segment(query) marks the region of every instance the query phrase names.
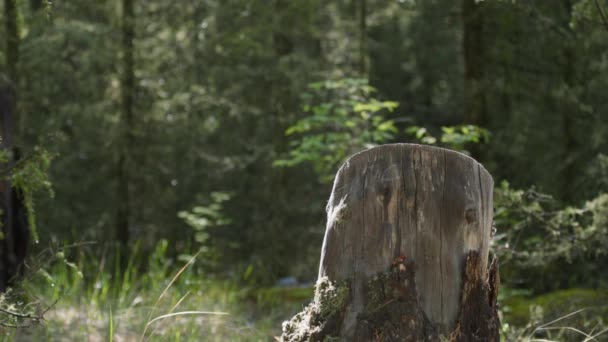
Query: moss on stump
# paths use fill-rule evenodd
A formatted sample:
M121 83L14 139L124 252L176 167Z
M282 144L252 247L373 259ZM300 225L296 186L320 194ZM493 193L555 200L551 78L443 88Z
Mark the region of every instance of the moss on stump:
M481 258L477 252L472 251L467 254L463 273L464 284L461 290L461 306L458 320L448 336L441 336L439 327L426 316L421 305L415 279L416 271L415 264L404 257L397 257L385 272L379 273L365 281L365 310L358 314L354 341L476 341L499 341L498 329L499 325L496 300L499 281L497 261L493 259L487 278L483 277ZM345 341L342 326L345 310L352 302L350 287L350 281L346 280L337 284L324 277L317 282L313 302L289 321L283 323L283 333L280 340L285 342L320 341Z
M344 308L348 304L349 296L349 286L344 282L337 284L325 277L318 280L315 289L314 300L299 313L290 320L283 323L283 333L281 337L281 341L299 342L310 341L314 342L319 341L325 342L334 340L332 336L339 336L340 324Z

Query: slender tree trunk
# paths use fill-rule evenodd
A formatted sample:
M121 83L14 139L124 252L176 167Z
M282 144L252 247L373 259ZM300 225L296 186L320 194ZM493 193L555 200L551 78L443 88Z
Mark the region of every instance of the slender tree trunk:
M17 16L16 0L4 0L6 40L6 59L7 73L9 78L14 84L18 84L18 76L17 65L19 58L19 38Z
M14 255L14 227L15 219L13 213L13 208L15 204L12 199L12 186L10 180L0 180L1 203L0 210L2 210L1 214L1 227L2 237L0 241L0 293L5 290L13 273ZM14 129L13 124L13 117L15 105L14 89L10 81L0 78L0 108L2 128L2 149L10 155L8 161L0 166L3 170L11 168L14 163L10 152L12 149L12 137Z
M367 55L367 0L359 0L359 64L359 70L361 77L368 78Z
M3 95L3 114L2 121L3 129L2 134L3 146L10 150L14 147L15 134L16 90L19 81L18 76L18 65L20 44L18 23L17 19L18 15L16 5L16 0L4 0L4 16L6 36L5 41L6 53L6 73L9 80L0 79Z
M484 25L482 11L483 4L476 0L462 0L462 6L461 11L463 27L463 44L462 48L464 59L464 101L465 123L483 127L487 127L487 105L483 87L485 60L484 52L483 29ZM478 146L474 146L471 150L473 156L479 160L481 157L481 150Z
M131 203L130 198L130 169L131 151L134 141L134 90L135 86L134 63L134 47L133 43L134 37L134 0L122 0L123 11L122 24L122 55L121 99L122 113L121 125L122 135L118 145L117 186L117 205L116 228L116 238L121 247L123 264L127 259L126 253L129 240L130 212Z
M284 27L285 24L282 17L289 6L289 2L286 0L276 0L274 5L275 9L275 25L273 35L273 48L277 59L289 54L293 51L293 43L288 35L285 31L286 27Z
M0 74L0 117L2 144L2 148L8 155L8 160L1 169L10 169L19 158L19 152L15 144L16 136L16 123L18 119L17 110L17 93L16 89L19 81L18 65L20 44L17 9L15 0L4 0L4 11L6 38L6 65L8 80ZM20 266L26 255L29 242L29 230L25 217L25 211L19 191L12 186L9 179L0 181L0 197L2 236L0 243L0 291L4 291L12 278L17 275Z
M571 201L575 192L577 175L576 164L576 156L578 145L575 133L576 121L575 123L576 108L569 102L558 105L562 112L563 158L564 163L562 171L562 191L561 198L565 201ZM572 2L569 0L562 0L563 13L563 27L569 34L569 39L563 42L562 52L564 57L563 76L563 84L570 90L576 83L576 57L574 33L569 25L572 18Z

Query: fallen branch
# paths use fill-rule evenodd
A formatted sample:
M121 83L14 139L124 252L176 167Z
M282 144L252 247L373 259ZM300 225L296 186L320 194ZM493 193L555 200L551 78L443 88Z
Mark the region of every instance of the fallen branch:
M45 320L44 317L45 314L56 305L59 300L59 298L46 308L40 313L36 315L16 312L8 309L0 308L0 313L4 314L11 317L21 320L30 320L30 323L26 324L16 324L8 323L5 321L0 321L0 326L11 328L22 328L29 327L40 322Z

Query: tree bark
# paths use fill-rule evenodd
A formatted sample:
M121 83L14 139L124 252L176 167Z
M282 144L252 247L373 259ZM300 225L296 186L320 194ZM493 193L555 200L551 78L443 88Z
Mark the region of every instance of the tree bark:
M350 341L437 341L443 338L453 341L498 341L498 319L496 305L498 281L497 264L494 260L488 269L489 244L491 237L493 180L487 171L473 159L456 152L434 147L408 144L396 144L378 147L356 154L345 163L337 174L327 209L328 219L314 301L305 310L283 325L282 341L324 341L334 338Z

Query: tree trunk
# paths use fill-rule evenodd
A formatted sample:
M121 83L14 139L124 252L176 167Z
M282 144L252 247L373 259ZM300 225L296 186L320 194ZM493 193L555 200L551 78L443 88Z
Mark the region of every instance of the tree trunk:
M17 13L16 0L4 0L6 39L6 59L7 73L9 78L13 83L18 84L18 78L17 65L19 58L19 49L18 18Z
M11 103L9 107L5 107L4 117L2 118L4 127L3 135L3 139L9 141L3 143L11 149L15 146L15 140L19 140L20 136L16 133L18 119L16 113L17 111L16 106L17 102L16 91L19 85L18 63L19 59L20 44L18 18L18 10L16 4L16 0L4 0L4 13L6 36L5 40L6 52L6 72L8 77L8 81L1 80L3 89L5 93L5 100ZM10 107L10 110L6 109Z
M354 155L339 169L327 208L328 219L314 301L306 308L283 326L282 341L325 341L334 338L350 341L437 341L444 337L451 341L498 341L498 320L496 302L498 279L497 263L494 259L488 271L488 255L491 236L493 180L487 171L473 159L459 153L435 147L406 144L397 144L378 147Z
M559 109L562 113L563 155L562 159L563 163L561 175L562 177L562 184L561 199L567 203L573 201L575 196L579 174L577 167L577 154L579 147L576 136L576 124L577 106L567 99L571 97L562 95L558 103ZM570 25L572 18L572 5L571 0L563 0L561 4L564 13L560 13L562 16L562 24L563 28L568 34L568 39L563 42L562 51L564 57L563 76L563 83L569 94L577 84L575 67L577 62L576 39L575 34Z
M11 281L18 273L20 267L26 256L30 237L30 233L26 218L26 212L19 191L12 186L10 179L0 179L0 186L1 231L0 246L0 292L4 291ZM16 94L11 82L0 77L0 117L2 140L2 149L8 153L8 161L0 166L1 170L10 170L18 159L17 150L13 145L14 117L16 102ZM7 174L2 174L1 177L7 177Z
M14 223L13 208L14 204L12 200L11 182L7 179L1 179L1 211L2 218L1 222L2 226L1 252L0 267L0 291L4 291L13 273L14 254L14 240L13 227ZM12 137L14 129L13 121L13 117L15 106L15 93L14 89L8 80L0 79L0 111L2 123L2 148L9 156L9 160L0 167L4 170L9 169L13 166L12 156L10 152L12 148Z
M367 0L359 0L359 63L359 67L360 77L368 78L367 55Z
M8 155L8 161L0 166L1 170L10 170L19 157L15 142L15 138L17 115L17 95L16 88L19 81L18 65L20 44L17 7L15 0L4 0L4 12L6 36L6 65L8 80L0 74L0 117L2 148ZM0 292L4 291L11 281L17 274L21 264L25 258L29 242L29 228L27 224L25 209L21 199L19 191L12 186L10 179L0 179L0 186L1 231L0 246ZM1 177L8 177L4 173Z
M121 260L125 261L128 259L126 253L129 240L130 212L130 159L131 151L134 141L134 117L133 113L135 80L134 69L134 48L133 44L134 36L134 7L133 0L122 0L123 9L122 28L122 51L123 55L122 66L121 90L122 118L121 123L122 135L118 144L117 187L117 206L116 229L116 238L121 248Z
M484 25L481 8L484 5L477 0L462 0L462 6L461 10L463 29L463 44L462 48L464 59L464 99L465 123L482 127L487 127L487 105L483 87L485 58L484 53L483 30ZM474 158L481 158L481 149L477 146L473 146L471 153Z

